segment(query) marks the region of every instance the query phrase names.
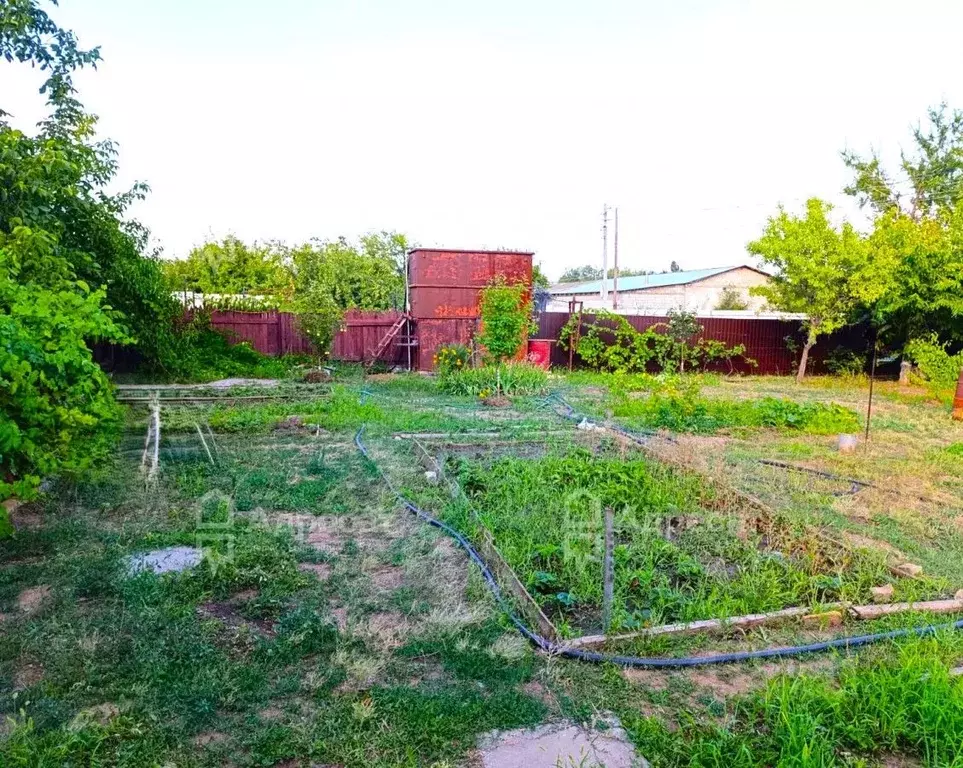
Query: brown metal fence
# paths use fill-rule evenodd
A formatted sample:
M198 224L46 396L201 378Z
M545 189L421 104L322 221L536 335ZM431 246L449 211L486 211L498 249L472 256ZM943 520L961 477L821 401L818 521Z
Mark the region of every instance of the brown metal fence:
M275 311L258 312L224 311L212 311L211 326L235 342L246 341L256 350L266 355L277 356L292 354L312 354L314 349L310 339L298 329L296 316L291 313ZM401 312L392 310L380 312L350 310L345 313L342 324L335 336L333 344L332 357L338 360L359 362L373 357L382 338L401 316ZM380 357L388 362L401 362L403 351L393 346Z
M799 321L758 318L698 318L703 328L702 338L721 341L730 346L744 345L746 357L733 359L731 363L725 361L709 366L713 370L772 375L788 374L794 370L796 357L789 345L790 338L800 349L804 340ZM814 373L826 372L826 358L839 348L862 352L867 348L866 329L860 326L852 326L820 340L811 352L809 370ZM569 320L570 314L549 312L540 314L537 337L557 342L561 330ZM639 331L667 321L664 316L626 316L627 320ZM555 343L552 347L551 361L554 366L568 366L568 352ZM586 312L583 316L583 325L595 318ZM575 364L580 364L576 355ZM756 361L753 366L748 360Z

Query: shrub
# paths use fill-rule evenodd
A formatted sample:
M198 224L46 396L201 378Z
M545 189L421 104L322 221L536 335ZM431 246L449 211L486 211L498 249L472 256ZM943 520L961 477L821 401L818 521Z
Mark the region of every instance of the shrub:
M481 293L480 305L481 329L478 340L484 349L488 362L498 362L515 357L527 336L530 324L531 312L531 300L527 297L528 287L523 284L510 284L501 276L497 276Z
M17 280L18 271L7 257L0 234L0 347L6 351L0 358L0 499L14 494L26 498L33 496L43 477L62 473L75 474L86 470L108 453L120 420L107 377L93 361L86 338L124 339L103 305L104 292L91 292L82 284L65 281L61 289L49 289L32 282L22 284Z
M471 355L470 351L467 346L460 344L441 346L433 357L433 362L439 375L444 376L459 370L467 369L469 366Z
M749 309L749 303L735 287L731 286L727 286L722 291L715 307L716 310L727 311L743 311Z
M826 367L832 373L838 375L848 375L853 376L864 372L865 365L865 357L856 351L848 349L844 347L837 347L828 356L826 360Z
M929 338L913 340L908 343L905 350L906 356L913 360L917 366L920 373L926 381L939 388L951 388L956 384L960 371L963 366L963 351L951 356L946 349L946 345L939 342L936 334L932 334Z
M309 361L306 357L290 356L278 358L264 355L254 349L246 342L232 344L226 336L211 327L209 310L195 310L188 321L179 326L179 358L169 369L170 376L175 380L187 382L205 382L229 377L282 378L288 376L294 366Z
M579 336L576 351L583 362L594 370L624 373L645 372L651 363L666 371L684 371L686 367L700 366L704 369L713 362L730 361L741 356L752 366L756 362L745 356L745 347L741 345L730 347L718 340L695 338L703 331L694 315L683 311L670 312L668 323L651 326L643 331L636 330L624 316L604 310L598 310L593 321L586 324ZM559 344L562 349L568 349L580 320L579 316L573 315L560 333Z
M732 400L712 399L681 393L654 393L647 398L635 399L617 399L613 405L613 416L630 419L633 424L643 427L681 432L708 433L732 427L765 427L804 431L814 434L852 433L858 430L859 422L855 412L838 404L800 403L789 400L768 397L757 400Z
M547 387L548 377L545 370L526 362L514 362L495 366L487 366L455 370L441 377L440 383L442 390L450 394L472 396L485 396L497 394L516 395L532 395L544 393Z

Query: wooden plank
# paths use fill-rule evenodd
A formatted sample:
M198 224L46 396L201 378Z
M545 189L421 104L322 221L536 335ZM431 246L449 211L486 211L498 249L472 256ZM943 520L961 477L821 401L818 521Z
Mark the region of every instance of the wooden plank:
M652 627L634 632L615 635L591 635L573 639L565 643L566 648L588 647L607 643L631 640L646 637L698 634L725 631L736 629L743 630L755 627L774 624L801 617L811 613L812 609L808 607L793 607L769 613L745 615L727 618L703 620ZM847 607L845 603L834 603L822 607L825 611Z
M909 612L920 612L938 614L963 613L963 600L957 599L942 600L907 603L878 604L863 606L855 606L850 609L854 616L861 620L871 620L890 615Z
M528 592L520 581L512 568L504 559L496 547L491 533L482 525L482 536L478 548L480 553L494 573L500 584L504 585L519 601L522 612L528 620L536 625L543 636L553 641L557 640L557 630Z

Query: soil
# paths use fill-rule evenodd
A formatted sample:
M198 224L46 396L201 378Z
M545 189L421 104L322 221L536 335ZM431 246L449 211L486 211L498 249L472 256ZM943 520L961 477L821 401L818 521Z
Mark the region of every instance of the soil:
M36 613L49 598L51 593L51 587L48 585L40 585L23 589L18 598L17 604L20 611L27 614L31 614Z

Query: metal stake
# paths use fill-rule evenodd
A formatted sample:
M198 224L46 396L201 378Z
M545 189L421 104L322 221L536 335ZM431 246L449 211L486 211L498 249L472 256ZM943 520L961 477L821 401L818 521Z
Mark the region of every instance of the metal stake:
M602 610L603 632L608 633L611 627L614 586L614 510L610 507L606 507L604 511L604 524L605 528L604 537L603 590L603 603Z

